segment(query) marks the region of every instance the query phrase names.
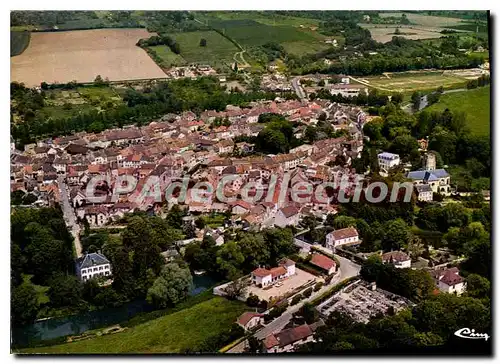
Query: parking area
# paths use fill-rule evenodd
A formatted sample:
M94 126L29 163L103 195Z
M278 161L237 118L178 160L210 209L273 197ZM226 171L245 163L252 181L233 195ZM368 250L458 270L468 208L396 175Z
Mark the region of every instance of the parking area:
M356 321L366 323L374 316L379 314L386 315L392 311L395 313L412 304L410 301L402 297L377 288L374 291L369 283L362 281L357 281L347 287L333 296L329 299L318 306L317 309L322 315L327 316L332 312L337 311L346 313Z
M268 301L269 302L271 298L281 297L292 291L297 288L304 285L309 282L315 282L318 278L311 274L300 269L296 268L296 274L280 281L270 287L260 288L254 285L249 286L248 295L253 294L259 297L259 299Z

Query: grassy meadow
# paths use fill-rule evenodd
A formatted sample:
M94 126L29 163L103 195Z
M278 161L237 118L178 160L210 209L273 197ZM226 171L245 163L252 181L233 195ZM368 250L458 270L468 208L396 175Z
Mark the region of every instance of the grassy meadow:
M439 102L429 107L427 110L437 110L441 111L447 108L456 111L462 111L466 113L469 126L472 133L478 135L489 135L490 131L490 86L442 95Z
M24 353L74 353L179 353L185 349L194 347L209 337L215 336L229 328L239 315L245 311L245 305L238 301L230 301L220 297L215 297L210 300L198 304L192 307L156 319L115 334L106 335L95 338L53 346L24 349L20 351Z

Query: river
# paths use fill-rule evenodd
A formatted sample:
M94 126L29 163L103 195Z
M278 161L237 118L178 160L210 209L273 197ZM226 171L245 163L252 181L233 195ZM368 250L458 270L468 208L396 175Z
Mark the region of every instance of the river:
M154 311L153 307L143 300L136 300L119 307L93 311L61 318L53 318L36 322L21 328L12 328L12 345L26 346L29 342L54 339L63 336L80 334L86 331L105 327L121 323L130 319L140 313ZM206 276L199 276L193 275L194 288L189 295L198 295L214 285L216 281L210 277Z

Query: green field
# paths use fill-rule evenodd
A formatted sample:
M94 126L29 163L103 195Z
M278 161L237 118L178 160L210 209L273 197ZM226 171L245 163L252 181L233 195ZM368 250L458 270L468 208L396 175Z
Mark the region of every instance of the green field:
M156 55L162 60L162 66L167 67L177 66L181 66L186 64L186 60L182 56L175 53L171 51L169 47L164 45L154 46L148 48L157 54Z
M454 111L462 111L466 113L469 127L472 133L478 135L489 135L490 131L490 86L470 90L442 95L439 102L426 109L430 111L435 110L441 111L447 108Z
M28 47L30 40L30 32L26 31L16 32L18 31L12 31L10 32L11 38L11 44L10 53L11 57L16 56L24 52L24 50Z
M25 349L21 353L178 353L187 348L193 348L207 338L218 335L222 331L227 330L240 314L245 311L245 305L238 301L230 301L220 297L216 297L192 307L148 322L129 329L123 332L86 340L54 346Z
M215 31L194 31L196 32L176 33L171 36L176 40L180 47L182 58L189 63L207 63L214 66L223 64L225 62L232 62L233 56L239 50L233 43ZM205 47L200 47L200 39L206 39L207 43Z
M251 19L262 24L274 26L282 25L298 27L302 26L307 27L317 27L321 21L315 19L280 15L267 12L251 11L226 11L224 12L211 12L209 15L210 18L215 17L221 20L242 20ZM203 13L199 18L206 19Z
M364 82L371 87L376 88L382 91L393 92L411 93L415 91L434 90L442 85L446 89L464 87L467 80L463 78L450 73L436 72L415 72L413 73L407 72L401 73L388 73L387 76L382 75L378 76L356 77L360 82Z

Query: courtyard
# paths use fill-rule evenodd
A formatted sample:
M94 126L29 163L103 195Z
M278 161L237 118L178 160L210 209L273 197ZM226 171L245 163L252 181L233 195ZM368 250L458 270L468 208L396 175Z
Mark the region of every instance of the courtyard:
M271 298L282 297L286 295L296 289L309 283L315 283L319 278L298 268L295 269L296 274L294 275L279 281L272 286L268 286L264 288L260 288L252 284L248 288L248 295L253 294L259 297L259 299L268 301L269 302Z

